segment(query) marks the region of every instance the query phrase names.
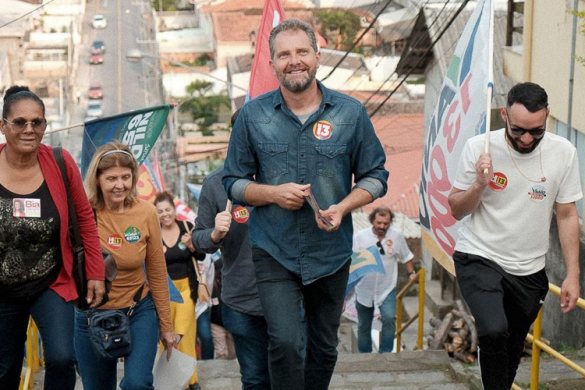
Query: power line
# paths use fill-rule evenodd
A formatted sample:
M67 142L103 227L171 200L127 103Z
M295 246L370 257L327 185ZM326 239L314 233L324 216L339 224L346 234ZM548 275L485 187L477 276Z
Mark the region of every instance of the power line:
M49 0L47 3L43 4L40 6L29 12L24 14L19 17L8 22L1 26L0 27L1 28L2 28L11 24L18 20L19 20L33 13L49 4L56 0Z
M392 96L400 87L406 80L414 70L430 52L436 44L452 24L457 17L463 10L469 1L470 0L464 0L462 4L449 21L445 27L434 41L430 46L423 54L419 59L411 68L402 79L398 85L391 92L369 116L370 118L376 114L381 108Z

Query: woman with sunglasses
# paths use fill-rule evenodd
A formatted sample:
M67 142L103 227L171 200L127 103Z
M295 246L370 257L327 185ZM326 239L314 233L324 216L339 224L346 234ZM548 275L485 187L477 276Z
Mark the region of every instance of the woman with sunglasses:
M13 390L19 387L29 315L36 322L42 338L45 364L44 390L74 390L76 380L75 367L76 361L73 340L74 301L78 296L72 275L73 255L68 230L69 221L67 191L71 193L85 250L88 282L88 296L82 297L94 308L101 302L104 291L104 266L93 214L84 190L78 168L68 152L62 151L70 185L66 189L51 147L41 143L46 128L45 107L41 99L26 87L12 86L5 93L0 129L7 142L0 145L0 217L3 221L0 226L0 333L4 336L0 346L0 388ZM16 210L20 206L26 210Z

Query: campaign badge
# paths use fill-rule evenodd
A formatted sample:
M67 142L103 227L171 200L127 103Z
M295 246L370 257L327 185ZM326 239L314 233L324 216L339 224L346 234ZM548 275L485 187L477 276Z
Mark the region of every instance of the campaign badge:
M123 239L120 235L116 234L111 234L107 239L107 244L109 248L115 250L119 250L122 246Z
M540 202L544 201L547 195L546 194L546 189L543 185L539 184L536 184L532 186L528 192L529 199L535 202Z
M124 233L124 237L126 241L133 244L140 240L141 234L140 230L136 227L130 226L132 227L127 228Z
M181 241L178 244L178 248L181 250L186 250L187 248L185 244Z
M330 138L331 137L333 128L331 124L327 121L325 121L321 120L321 121L316 122L314 126L313 127L313 133L316 138L320 140L326 140Z
M232 211L232 216L235 222L239 223L243 223L247 222L249 218L249 214L248 210L244 207L243 206L239 206Z
M490 183L490 188L495 191L502 191L507 187L508 181L506 175L500 172L494 172L492 179Z

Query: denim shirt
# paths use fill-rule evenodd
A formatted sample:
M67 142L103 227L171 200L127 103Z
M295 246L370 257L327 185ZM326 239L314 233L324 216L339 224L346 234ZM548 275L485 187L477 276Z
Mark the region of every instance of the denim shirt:
M311 184L311 189L322 211L342 201L352 191L352 174L357 187L367 190L375 199L386 194L388 173L385 169L385 153L362 104L349 96L329 90L318 82L322 95L322 101L317 111L303 124L286 105L279 88L249 102L242 108L234 126L229 145L225 166L225 173L222 181L230 199L245 204L244 194L245 188L251 181L274 186L287 183ZM351 256L353 231L351 214L346 215L337 231L327 232L318 228L312 209L306 202L300 210L286 210L274 203L254 208L249 221L249 229L252 246L257 247L267 252L286 268L301 278L304 285L323 277L333 274L345 264Z

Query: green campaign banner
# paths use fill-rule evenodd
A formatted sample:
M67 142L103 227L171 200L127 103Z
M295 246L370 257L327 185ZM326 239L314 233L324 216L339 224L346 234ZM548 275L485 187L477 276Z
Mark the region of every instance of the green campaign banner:
M132 111L108 117L100 118L85 122L81 158L81 173L84 178L90 162L97 148L111 141L118 140L129 146L139 165L142 164L152 149L164 126L172 105L161 105Z

